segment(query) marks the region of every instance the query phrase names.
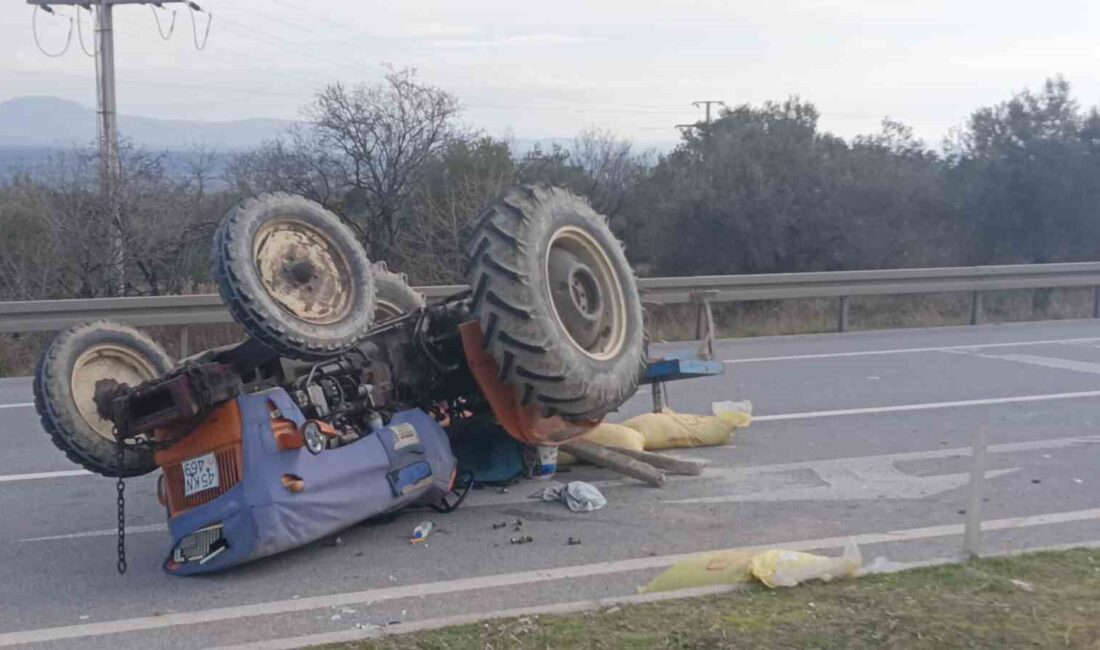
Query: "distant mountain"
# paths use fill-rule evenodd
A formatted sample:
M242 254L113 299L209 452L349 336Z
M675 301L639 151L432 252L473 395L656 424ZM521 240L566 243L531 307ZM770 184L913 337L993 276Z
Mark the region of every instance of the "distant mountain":
M95 141L97 130L95 110L79 103L52 97L20 97L0 103L0 147L21 149L68 148L91 145ZM278 134L289 125L289 121L260 118L220 122L162 119L119 115L119 130L122 137L142 146L153 149L179 150L198 145L202 145L224 152L248 149Z
M44 164L59 151L94 147L97 133L97 116L94 109L75 102L52 97L20 97L0 103L0 181L10 178L14 173L31 170ZM293 122L259 118L224 122L175 120L119 115L119 126L121 137L154 152L165 152L168 166L186 171L190 148L201 144L218 153L216 165L219 169L227 157L237 152L249 149L279 134ZM570 147L572 138L508 138L514 155L520 157L536 148L550 152L555 146ZM661 154L670 152L677 142L670 141L634 141L634 151L639 152L651 150Z

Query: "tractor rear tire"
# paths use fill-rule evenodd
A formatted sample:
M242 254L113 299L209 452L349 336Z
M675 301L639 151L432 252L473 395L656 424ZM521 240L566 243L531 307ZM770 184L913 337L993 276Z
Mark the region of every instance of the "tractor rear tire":
M616 409L635 392L646 362L641 302L634 276L619 241L614 237L605 218L594 211L585 200L562 189L541 187L514 188L481 215L469 244L468 280L472 291L471 310L480 323L484 345L499 366L499 379L515 388L522 404L537 404L544 416L559 415L568 420L595 420Z
M417 310L425 306L425 297L409 285L406 274L391 272L384 262L375 262L372 267L376 294L376 303L375 322L380 323Z
M370 262L352 230L322 206L303 197L275 192L246 200L228 212L215 233L211 254L212 270L220 292L235 320L251 335L282 356L306 360L319 360L343 353L358 343L373 324L375 293Z
M93 399L96 380L110 379L133 386L168 373L175 365L164 349L147 336L128 326L116 323L100 321L70 328L57 336L38 359L33 384L35 406L43 427L55 445L74 462L93 472L111 477L120 475L112 423L99 417ZM142 447L126 447L123 452L121 476L128 477L146 474L156 468L152 450Z

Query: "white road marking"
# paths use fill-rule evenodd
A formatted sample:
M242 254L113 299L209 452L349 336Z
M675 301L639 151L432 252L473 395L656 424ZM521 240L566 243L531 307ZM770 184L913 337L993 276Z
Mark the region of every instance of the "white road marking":
M767 492L778 492L806 487L800 477L789 475L802 470L811 470L819 476L838 474L851 471L860 471L872 479L892 476L884 468L893 468L894 463L971 456L972 447L957 447L921 451L769 464L731 467L709 466L702 475L693 477L670 475L668 481L674 484L679 483L730 484L739 495L756 495ZM993 454L1047 450L1100 444L1100 436L1081 436L989 445L986 452ZM495 507L532 501L525 490L504 494L484 491L478 494L476 502L467 502L463 508ZM631 478L588 481L602 490L637 486L637 482ZM900 498L912 493L913 488L930 489L934 486L920 484L925 478L902 474L908 480L915 481L916 485L908 485ZM947 475L952 486L945 489L955 489L959 476ZM861 493L854 490L836 496L856 498ZM897 494L902 487L895 485L892 493ZM674 454L681 457L686 456L673 450ZM944 476L932 476L935 481ZM998 475L987 473L986 478Z
M85 470L65 470L63 471L46 472L8 475L0 475L0 483L33 480L94 475L90 472Z
M826 465L810 468L825 485L806 486L799 485L762 489L760 485L733 484L734 493L704 497L670 500L663 500L661 504L707 504L744 502L827 501L894 499L916 500L958 489L968 484L970 473L923 476L905 474L891 464L877 463L849 463L830 462ZM986 471L984 479L989 480L1019 471L1019 467Z
M667 555L501 574L286 600L115 620L93 623L28 630L0 634L0 647L31 643L116 634L288 613L487 589L662 568L704 551ZM963 532L963 524L947 524L882 532L764 544L722 550L755 551L778 547L796 550L809 550L841 548L851 541L860 545L891 543L957 535ZM982 530L991 531L1046 526L1073 522L1100 520L1100 508L983 521Z
M34 406L34 402L27 402L21 403L0 404L0 409L21 408L28 408Z
M951 408L990 405L1047 401L1095 397L1100 396L1100 390L1062 393L1029 395L1020 396L954 401L846 409L753 416L754 422L806 419L855 415Z
M899 407L874 407L863 409L756 416L755 421L794 419L879 412L887 412L893 410L919 410L926 405L908 405ZM1074 437L990 446L991 451L999 447L1008 447L1019 446L1020 450L1035 448L1052 448L1090 442L1100 442L1100 439ZM0 476L0 483L20 481L96 475L83 469L62 471ZM969 455L969 448L959 448L883 455L900 460L913 460L964 455ZM1081 394L1075 393L1046 396L1026 396L1022 398L996 398L997 400L1018 401L1041 401L1037 398L1059 399L1071 397L1094 396L1093 392ZM476 507L482 505L498 505L502 503L518 503L527 500L513 495L501 500L492 499L483 503L470 504L466 507ZM762 470L777 471L782 467L794 469L806 467L806 461L787 464L756 466ZM599 487L612 487L618 485L633 484L629 481L608 480L596 482ZM974 402L950 402L946 406L963 406L974 405ZM680 477L669 477L674 481ZM936 407L931 405L926 408ZM712 469L707 475L711 475Z
M899 476L887 474L889 468L914 484L905 486L902 495L891 498L916 498L907 495L926 490L941 492L956 488L958 475L923 477L906 475L893 468L894 463L902 462L970 456L970 446L922 451L736 467L709 467L703 475L695 477L669 476L670 482L699 482L732 484L743 496L774 491L779 494L792 489L782 474L808 468L823 477L844 471L855 471L872 480L886 478L901 480ZM1100 443L1100 436L1081 436L989 445L987 449L988 453L1011 453L1066 448ZM464 508L494 507L531 502L531 497L524 491L501 494L484 491L476 496L477 502L467 502ZM19 542L52 541L117 535L116 528L20 539ZM637 486L633 479L608 479L589 482L602 489ZM161 532L168 529L163 523L127 528L127 533ZM871 498L859 494L870 494L871 489L864 493L854 489L849 492L841 492L837 498ZM1008 470L992 470L986 474L986 479L1005 474ZM902 488L896 484L876 487L890 489L892 494L898 494ZM761 476L778 475L778 481L761 480ZM928 479L939 481L945 479L951 483L923 483ZM919 496L927 496L935 492L927 492ZM747 497L740 500L760 500ZM875 491L873 496L886 493Z
M756 363L778 361L887 355L964 350L972 350L1004 347L1086 343L1100 341L1100 337L1088 337L1085 338L1036 340L1013 342L989 343L982 344L892 349L861 351L810 354L734 359L725 359L722 363L731 364Z
M571 614L589 611L596 611L615 605L632 605L743 591L744 585L720 585L663 592L571 602L425 619L398 624L269 640L214 648L213 650L285 650L374 639L485 621L534 616ZM1088 540L1081 542L1018 549L991 555L997 557L1048 551L1100 548L1100 540ZM894 563L887 569L874 573L895 573L912 569L959 564L959 557L941 557L918 561Z
M900 452L859 457L794 462L733 468L727 471L753 472L777 472L804 468L812 465L832 462L843 463L853 460L862 461L877 460L892 463L958 457L970 457L973 447L961 447L909 452ZM1100 444L1100 435L1044 439L1020 442L991 444L987 448L987 453L1008 453L1065 448L1083 445ZM710 476L712 469L708 468L702 478Z
M1022 354L1008 354L998 355L973 353L965 355L981 358L1007 361L1058 369L1068 370L1093 374L1100 374L1100 363L1096 363L1050 357Z
M34 542L109 536L117 535L118 529L108 529L39 537L19 539L18 542ZM151 524L146 525L126 527L125 532L127 535L134 534L166 531L168 528L166 524Z

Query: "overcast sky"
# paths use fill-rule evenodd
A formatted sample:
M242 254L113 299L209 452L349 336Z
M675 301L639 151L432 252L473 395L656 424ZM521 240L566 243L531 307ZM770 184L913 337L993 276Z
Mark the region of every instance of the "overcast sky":
M1072 84L1080 102L1091 105L1100 102L1100 3L1095 0L948 0L632 1L428 0L377 2L370 0L199 0L214 16L209 42L204 51L195 51L190 13L177 5L175 32L167 42L161 40L148 6L116 7L119 109L125 114L213 120L252 117L294 118L317 86L331 81L373 82L382 74L381 63L417 67L426 80L455 92L465 107L464 121L493 133L530 137L564 137L588 126L608 127L637 140L672 140L676 123L693 121L702 114L689 104L697 98L756 103L797 94L819 106L822 127L844 136L876 130L883 115L909 123L932 145L977 106L1006 99L1013 90L1040 85L1045 77L1062 72ZM0 101L23 95L52 95L95 105L93 61L81 52L75 27L67 54L49 59L36 49L31 30L32 9L20 0L6 0L0 18ZM58 7L56 16L38 15L41 46L53 52L63 47L73 7ZM91 33L87 11L81 14L87 42ZM160 14L166 30L171 13ZM198 16L200 37L206 17Z

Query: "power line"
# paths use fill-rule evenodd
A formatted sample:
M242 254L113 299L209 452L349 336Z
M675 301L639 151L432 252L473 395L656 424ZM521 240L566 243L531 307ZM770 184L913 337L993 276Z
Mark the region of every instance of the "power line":
M79 5L74 10L76 17L76 21L78 40L82 51L88 56L94 58L96 55L96 46L94 40L90 52L84 42L81 17ZM91 8L86 9L91 13Z
M213 15L208 13L206 25L201 45L200 46L198 35L198 29L195 14L203 11L193 2L186 2L190 14L193 31L192 29L194 45L197 51L202 51L206 46L209 40L210 31L212 23Z
M154 5L150 4L149 7L153 15L157 28L159 34L163 40L169 40L174 31L177 15L175 9L171 10L171 19L167 34L164 31L161 24L159 13Z
M50 58L57 58L63 56L68 50L71 44L71 38L73 30L73 20L70 16L68 19L68 29L65 44L61 50L55 53L51 53L44 48L39 40L37 22L37 18L39 10L43 10L47 13L54 14L53 10L46 6L36 6L32 15L32 33L35 44L41 53Z

